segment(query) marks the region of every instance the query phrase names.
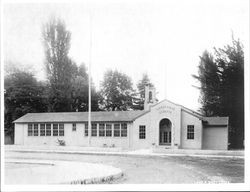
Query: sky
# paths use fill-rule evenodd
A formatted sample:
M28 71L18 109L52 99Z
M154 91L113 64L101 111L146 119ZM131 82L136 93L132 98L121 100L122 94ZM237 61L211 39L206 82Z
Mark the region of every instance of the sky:
M83 62L87 67L91 61L91 74L95 85L98 90L104 74L107 69L115 69L126 74L132 78L134 85L141 79L143 73L147 73L157 90L157 96L158 100L166 99L197 111L200 107L199 100L200 91L193 86L199 86L198 82L191 76L198 73L199 58L205 49L212 52L214 47L222 47L231 42L233 32L235 39L239 38L244 45L248 44L249 24L249 0L161 0L111 0L99 1L95 0L87 1L59 1L49 1L27 1L23 3L10 2L6 1L3 8L2 23L3 40L2 44L5 63L16 65L33 71L39 80L45 80L44 65L44 49L42 41L42 26L54 16L64 20L67 28L71 33L71 47L69 55L79 66ZM92 50L90 55L90 34L92 34Z

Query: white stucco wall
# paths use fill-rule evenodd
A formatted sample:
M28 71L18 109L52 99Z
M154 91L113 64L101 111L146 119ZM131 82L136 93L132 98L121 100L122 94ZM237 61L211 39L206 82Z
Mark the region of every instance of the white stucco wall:
M160 121L165 118L170 120L172 125L171 131L172 137L171 145L172 147L176 147L178 148L181 144L181 137L180 133L181 125L181 110L180 106L174 104L166 100L152 107L151 108L151 116L150 121L151 119L151 124L155 131L155 142L157 146L159 145L159 141Z
M183 110L181 112L181 148L186 149L201 149L202 147L202 121L197 117ZM187 139L187 125L194 125L194 139Z
M150 119L151 118L150 113L146 113L146 114L136 119L133 124L132 133L130 136L131 138L131 148L136 149L144 148L148 148L152 146L152 143L155 143L155 127L151 126ZM144 139L139 139L139 126L141 125L145 125L146 127L146 138Z
M14 132L15 130L14 135L14 144L19 145L23 145L24 143L24 136L25 138L24 133L24 124L17 124L16 122L14 129L15 129Z
M51 131L51 136L40 136L40 123L39 126L39 136L28 136L28 124L16 124L17 128L16 127L17 132L15 132L15 136L18 138L15 138L15 144L34 145L58 145L57 140L57 139L61 139L64 140L67 146L89 146L88 142L88 137L84 135L85 124L83 123L76 123L76 131L72 131L72 123L64 123L64 136L53 136L53 128ZM112 137L91 137L91 144L90 146L97 147L101 147L105 144L108 146L115 145L115 147L129 148L129 136L131 128L131 123L128 123L127 130L127 137L113 137L113 131L112 133ZM112 125L112 130L113 128L113 123Z
M223 150L227 150L228 148L228 128L226 127L208 127L203 129L203 143L202 148L205 149L212 149Z
M159 146L160 121L163 119L169 119L171 122L172 126L171 130L172 138L171 146L176 147L180 146L181 140L181 135L180 131L181 123L181 109L179 106L175 105L172 103L166 100L162 102L161 102L156 105L151 107L149 112L138 118L134 121L133 126L133 130L132 139L131 144L132 142L132 148L138 149L141 148L147 148L152 147L152 144ZM139 126L141 125L145 125L146 127L146 139L139 139Z

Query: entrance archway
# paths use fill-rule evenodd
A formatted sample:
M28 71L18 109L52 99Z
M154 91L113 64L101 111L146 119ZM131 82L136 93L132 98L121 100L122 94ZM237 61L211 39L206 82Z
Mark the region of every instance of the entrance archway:
M161 120L159 124L159 145L171 145L171 139L172 141L171 134L172 124L170 120L166 118L165 118Z

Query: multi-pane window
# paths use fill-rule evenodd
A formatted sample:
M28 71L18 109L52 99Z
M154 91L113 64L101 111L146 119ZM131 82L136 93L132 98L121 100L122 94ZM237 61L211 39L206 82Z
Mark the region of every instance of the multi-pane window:
M106 137L111 137L112 135L112 125L110 124L106 124Z
M140 125L139 128L139 139L145 139L146 137L146 126L144 125Z
M59 136L64 136L64 124L60 123L62 124L59 124Z
M85 136L88 136L88 123L85 123Z
M72 131L76 131L76 123L73 123L72 126Z
M51 124L46 124L46 136L51 136Z
M45 124L40 124L40 136L45 136Z
M53 136L58 136L58 124L53 124Z
M114 125L114 137L120 137L120 124L116 123Z
M28 136L33 136L33 129L32 124L28 124Z
M122 123L121 126L121 137L127 137L127 124L126 123Z
M194 139L194 125L187 125L187 139Z
M34 124L34 136L38 136L38 124Z
M104 137L105 135L105 124L104 123L100 123L99 126L99 137Z
M53 136L64 136L64 125L63 123L59 124L54 123L51 127L51 124L49 123L33 124L29 123L28 126L28 136L51 136L52 129L53 127ZM40 126L40 130L39 128ZM39 133L40 131L40 135Z
M91 126L91 136L97 136L97 124L95 123L94 122Z

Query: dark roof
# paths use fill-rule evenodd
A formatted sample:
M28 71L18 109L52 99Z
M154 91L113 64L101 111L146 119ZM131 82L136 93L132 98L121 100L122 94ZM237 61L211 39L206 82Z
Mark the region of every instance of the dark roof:
M29 113L25 115L14 121L14 123L19 123L40 122L87 122L88 120L88 112L54 112L50 113ZM148 112L149 111L141 111L137 110L139 111L108 111L102 112L104 111L96 112L91 112L91 121L102 122L100 121L110 122L123 121L130 122L134 120L140 116Z
M229 118L227 117L203 117L203 121L207 124L206 125L210 126L208 125L228 125L228 122Z

